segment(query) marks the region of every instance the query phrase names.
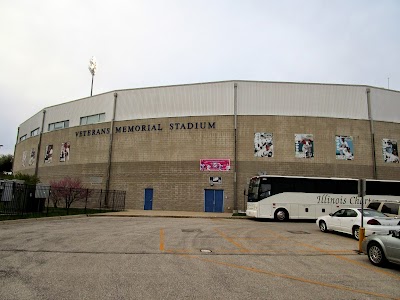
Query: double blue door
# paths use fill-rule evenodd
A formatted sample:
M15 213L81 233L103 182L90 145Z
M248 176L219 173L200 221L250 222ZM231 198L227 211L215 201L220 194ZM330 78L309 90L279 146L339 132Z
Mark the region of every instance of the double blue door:
M153 189L149 188L148 188L146 189L145 190L145 197L144 206L144 210L152 210L153 194Z
M212 190L206 189L205 192L205 212L223 212L223 190Z

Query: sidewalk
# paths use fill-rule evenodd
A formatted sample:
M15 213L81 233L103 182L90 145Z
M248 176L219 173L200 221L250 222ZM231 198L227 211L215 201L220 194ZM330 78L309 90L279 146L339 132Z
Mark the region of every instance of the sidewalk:
M90 217L159 217L182 218L223 218L227 219L234 218L248 218L245 216L233 216L233 213L219 213L201 212L179 211L169 211L147 210L124 210L126 211L104 213L88 215Z

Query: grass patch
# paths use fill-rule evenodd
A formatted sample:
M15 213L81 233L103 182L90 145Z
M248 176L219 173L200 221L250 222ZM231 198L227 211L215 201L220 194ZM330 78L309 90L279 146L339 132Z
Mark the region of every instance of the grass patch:
M246 216L246 213L233 213L232 216Z

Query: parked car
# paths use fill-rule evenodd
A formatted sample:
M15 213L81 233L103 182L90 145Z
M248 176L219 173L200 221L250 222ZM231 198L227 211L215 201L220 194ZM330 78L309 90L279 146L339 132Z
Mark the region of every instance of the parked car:
M390 217L400 217L400 201L392 200L375 200L370 202L367 206L367 208L370 208L381 212Z
M387 234L374 234L370 236L363 240L362 245L362 249L363 253L367 254L370 261L373 265L380 266L384 266L388 262L400 264L400 230L394 230Z
M355 239L359 240L359 229L361 225L361 208L344 208L346 209L341 209L332 214L319 217L316 222L322 232L335 231L352 234ZM400 230L400 219L388 217L385 214L371 209L366 208L364 211L364 221L363 225L365 229L365 236L368 236L374 233L389 233L390 230Z

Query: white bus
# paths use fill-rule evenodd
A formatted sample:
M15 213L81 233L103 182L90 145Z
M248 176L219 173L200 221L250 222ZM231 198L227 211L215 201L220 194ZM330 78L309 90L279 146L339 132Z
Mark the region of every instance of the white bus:
M343 207L361 207L361 197L357 197L358 191L358 179L334 178L310 177L284 176L261 175L251 178L249 183L246 215L250 217L259 218L267 218L274 219L278 221L285 221L289 219L316 219L320 216L332 213ZM367 194L364 198L365 207L370 201L377 200L400 200L400 181L389 181L367 180Z

